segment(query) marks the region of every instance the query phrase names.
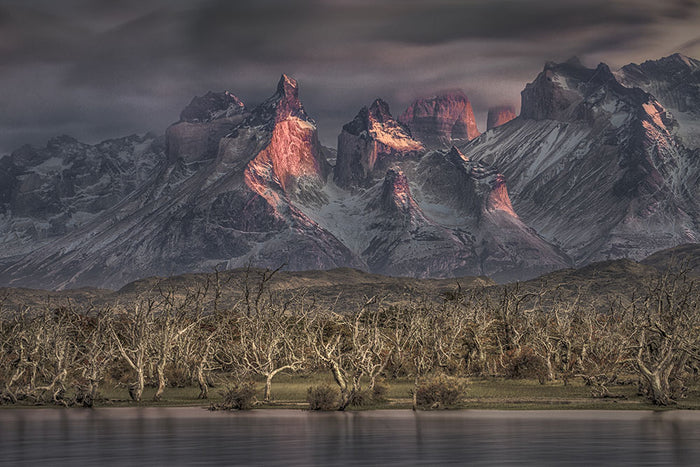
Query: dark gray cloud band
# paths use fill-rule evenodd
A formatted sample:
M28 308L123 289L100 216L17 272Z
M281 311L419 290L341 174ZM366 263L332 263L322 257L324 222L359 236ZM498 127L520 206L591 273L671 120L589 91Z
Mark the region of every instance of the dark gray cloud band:
M120 2L105 0L6 0L0 7L0 89L3 95L0 116L0 155L26 142L40 144L55 134L68 133L90 142L145 130L162 132L193 95L227 88L248 103L259 102L272 92L280 72L292 74L301 82L301 95L309 112L317 119L324 143L332 145L342 124L351 119L360 107L380 95L389 101L396 115L415 97L448 88L463 88L483 121L488 106L519 101L519 91L536 75L545 60L563 60L575 54L591 65L603 59L616 67L632 61L657 58L682 46L684 53L700 55L697 37L700 9L698 0L465 0L254 0L230 1L127 0Z

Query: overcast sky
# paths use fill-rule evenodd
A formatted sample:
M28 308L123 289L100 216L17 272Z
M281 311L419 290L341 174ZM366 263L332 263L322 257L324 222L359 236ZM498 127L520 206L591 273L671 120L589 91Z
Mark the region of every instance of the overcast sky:
M88 142L149 131L162 133L194 95L229 89L251 107L272 94L281 72L298 78L301 97L309 114L317 120L323 143L334 147L340 127L377 96L387 100L395 117L415 98L446 89L464 89L475 107L479 129L484 130L487 107L502 104L519 106L520 92L526 83L533 80L546 60L563 61L574 55L591 67L603 60L613 68L681 52L700 59L700 0L179 0L0 0L0 155L27 143L43 146L50 137L66 133Z

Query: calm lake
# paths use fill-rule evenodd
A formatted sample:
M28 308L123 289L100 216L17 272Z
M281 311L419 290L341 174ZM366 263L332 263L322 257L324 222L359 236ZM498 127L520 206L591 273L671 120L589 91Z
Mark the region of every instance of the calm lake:
M210 412L200 408L105 408L90 410L32 409L0 410L0 465L205 465L209 464L238 465L426 465L449 464L492 465L700 465L700 412L583 411L462 411L418 412L391 410L343 413L314 413L290 410L258 410L242 413Z

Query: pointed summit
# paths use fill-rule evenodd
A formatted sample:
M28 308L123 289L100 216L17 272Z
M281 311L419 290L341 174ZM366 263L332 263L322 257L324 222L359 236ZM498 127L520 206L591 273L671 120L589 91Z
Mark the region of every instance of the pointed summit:
M281 96L292 96L298 99L298 84L296 80L292 78L285 74L282 74L277 86L277 93Z
M342 187L359 186L381 176L388 166L396 161L416 156L424 150L423 145L412 138L405 128L392 117L387 103L380 99L376 99L369 108L363 107L351 122L343 126L342 131L338 138L338 153L334 176L335 181Z
M255 127L263 126L270 130L278 123L292 117L308 122L315 126L315 122L307 115L299 98L297 81L283 73L277 85L275 93L269 98L259 105L252 111L250 117L244 122L244 126Z
M386 123L394 120L390 112L388 103L381 99L377 97L370 107L368 111L369 116L374 120L379 123Z
M277 87L277 92L273 99L277 100L276 109L276 121L278 122L286 119L291 116L305 120L309 119L298 96L298 85L296 80L283 73Z
M403 172L398 168L394 167L389 169L386 173L382 187L382 192L380 198L380 205L385 212L390 213L401 213L407 215L413 210L418 210L418 207L412 197L407 178Z
M256 127L269 131L269 142L248 164L245 173L245 181L248 187L265 198L271 205L276 206L280 201L279 193L272 193L279 189L284 195L300 197L308 194L302 186L314 191L323 184L330 169L321 148L315 123L306 113L298 96L298 82L284 73L278 83L276 93L254 110L251 116L241 127ZM232 147L237 147L235 142Z
M649 60L639 64L630 64L623 67L617 74L622 83L629 87L638 87L651 94L667 109L671 111L680 124L678 132L685 144L691 148L700 148L700 61L694 59L681 54L677 53L657 60Z
M578 62L571 62L559 63L547 62L543 70L532 83L528 83L521 93L522 102L520 116L525 119L541 120L576 121L589 121L593 118L594 104L601 100L600 93L607 98L613 96L631 103L639 103L647 100L646 94L638 89L629 89L620 84L607 65L603 63L599 64L595 69L585 67Z
M677 68L686 69L694 71L700 68L700 62L683 54L679 53L675 53L671 55L660 59L656 62L660 65L672 68ZM646 61L645 63L654 63L654 61Z

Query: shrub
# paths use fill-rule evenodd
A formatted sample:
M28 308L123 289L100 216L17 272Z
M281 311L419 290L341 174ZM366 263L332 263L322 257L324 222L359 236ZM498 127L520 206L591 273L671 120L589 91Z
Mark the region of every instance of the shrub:
M165 369L165 374L167 383L169 387L183 388L193 384L193 380L190 369L185 367L172 365L168 365Z
M375 402L386 402L386 395L389 389L389 386L384 379L378 379L375 383L372 392L372 397Z
M222 399L221 403L211 405L209 410L250 410L256 401L255 393L256 395L255 383L252 381L242 381L230 385L220 392Z
M386 401L386 394L388 391L389 386L382 380L375 381L374 387L370 389L365 389L355 393L351 397L349 405L360 407L367 406L376 403L380 403Z
M416 389L416 403L419 407L428 408L435 408L452 406L460 402L464 397L466 388L464 382L458 378L443 375L439 375L419 384Z
M326 384L309 388L307 392L307 400L310 410L321 411L326 411L337 410L339 406L339 390Z
M529 348L524 348L516 352L515 350L506 352L502 360L504 373L505 377L514 379L531 378L537 378L542 383L546 374L546 366L543 360L538 356Z
M74 404L80 406L88 408L92 408L94 404L95 400L95 396L94 391L92 391L90 387L84 384L76 384L74 400Z

